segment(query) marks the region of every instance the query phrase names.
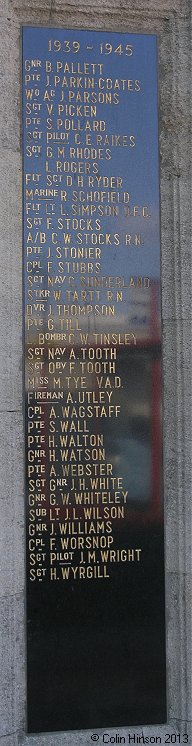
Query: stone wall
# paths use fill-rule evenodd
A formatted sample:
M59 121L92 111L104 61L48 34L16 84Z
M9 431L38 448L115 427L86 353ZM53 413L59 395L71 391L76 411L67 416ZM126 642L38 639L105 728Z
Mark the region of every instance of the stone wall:
M33 24L159 34L160 153L162 284L164 418L164 477L166 544L166 595L168 726L117 730L128 741L128 735L161 736L163 745L166 733L177 734L188 733L190 746L192 742L191 671L190 667L191 639L190 594L191 588L191 476L190 472L191 446L191 414L190 405L191 371L190 337L191 333L190 210L191 167L190 160L191 137L190 132L190 0L97 0L95 6L87 0L0 0L0 85L1 113L0 146L2 183L0 216L1 286L1 340L0 387L1 417L0 428L1 450L1 583L0 587L1 657L0 739L5 746L54 746L91 743L91 732L35 736L26 736L25 552L23 379L22 378L22 225L20 105L21 97L21 51L20 28L22 24Z

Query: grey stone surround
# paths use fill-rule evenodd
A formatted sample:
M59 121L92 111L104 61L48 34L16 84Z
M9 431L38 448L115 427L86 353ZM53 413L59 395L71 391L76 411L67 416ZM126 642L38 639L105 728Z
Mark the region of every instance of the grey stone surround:
M168 722L166 726L118 729L118 735L125 736L127 745L129 735L161 736L163 745L166 733L177 734L188 733L190 746L192 742L191 617L191 478L190 465L192 448L191 437L191 276L190 261L191 245L190 222L191 167L190 94L191 81L190 60L190 0L96 0L95 6L88 0L0 0L0 142L1 176L0 216L1 288L0 298L1 308L0 402L1 494L0 532L1 540L0 609L1 688L0 701L0 740L3 746L86 746L92 743L90 731L74 733L26 736L25 608L24 455L22 361L22 230L20 118L20 24L29 24L113 30L159 34L160 149L163 352L164 418L164 477L166 544L166 613L167 647ZM98 731L98 744L102 744L102 731Z

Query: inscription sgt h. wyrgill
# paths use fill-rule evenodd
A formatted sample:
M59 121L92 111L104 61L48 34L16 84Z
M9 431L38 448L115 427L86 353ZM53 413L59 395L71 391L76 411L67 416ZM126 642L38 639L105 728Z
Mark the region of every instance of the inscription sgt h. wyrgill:
M33 27L23 27L23 250L24 262L27 514L28 732L152 723L165 721L165 667L164 588L161 437L161 332L157 72L156 36Z

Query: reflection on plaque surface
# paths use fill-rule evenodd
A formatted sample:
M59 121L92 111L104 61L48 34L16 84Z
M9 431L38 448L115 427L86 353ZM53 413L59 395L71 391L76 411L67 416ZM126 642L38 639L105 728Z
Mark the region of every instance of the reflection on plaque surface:
M163 547L161 402L161 335L157 72L156 36L32 27L23 27L23 213L25 340L27 519L27 575L28 731L32 732L160 723L166 721L165 688L164 562Z

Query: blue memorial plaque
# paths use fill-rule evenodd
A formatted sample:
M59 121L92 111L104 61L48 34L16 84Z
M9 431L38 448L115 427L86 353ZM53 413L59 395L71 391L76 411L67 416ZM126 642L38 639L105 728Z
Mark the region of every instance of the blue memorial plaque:
M163 517L162 488L160 259L157 64L157 38L153 35L100 32L55 28L23 27L23 245L27 510L27 634L28 732L67 730L161 723L166 720Z

